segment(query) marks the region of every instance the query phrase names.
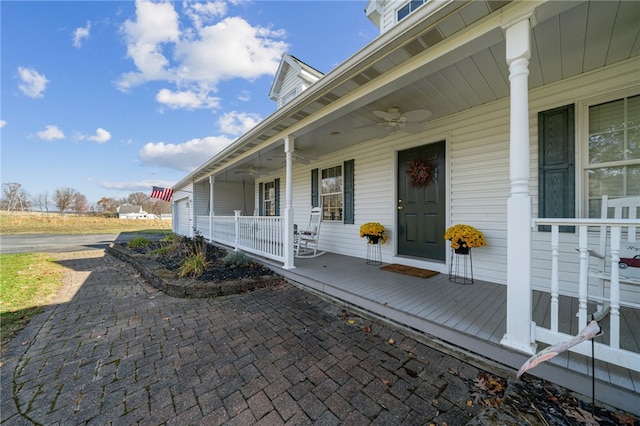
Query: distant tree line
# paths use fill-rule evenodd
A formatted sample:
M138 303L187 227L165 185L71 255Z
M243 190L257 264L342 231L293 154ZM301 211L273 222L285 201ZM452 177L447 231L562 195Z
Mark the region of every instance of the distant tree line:
M10 182L2 184L2 197L0 201L0 210L11 212L17 211L24 212L35 211L48 212L52 209L62 214L68 213L83 214L102 214L106 216L117 217L118 207L125 204L140 205L145 212L158 215L171 213L171 206L169 202L153 199L148 195L142 192L131 193L128 197L118 199L103 197L94 206L88 203L86 196L72 188L66 187L56 189L51 196L47 191L32 198L19 182Z

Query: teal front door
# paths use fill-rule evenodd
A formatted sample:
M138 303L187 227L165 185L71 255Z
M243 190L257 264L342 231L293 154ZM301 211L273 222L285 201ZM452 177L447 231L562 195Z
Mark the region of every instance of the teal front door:
M398 159L397 194L398 224L397 228L398 250L398 256L409 256L444 261L446 253L445 242L443 238L445 227L445 141L422 146L399 152ZM425 178L425 173L430 177Z

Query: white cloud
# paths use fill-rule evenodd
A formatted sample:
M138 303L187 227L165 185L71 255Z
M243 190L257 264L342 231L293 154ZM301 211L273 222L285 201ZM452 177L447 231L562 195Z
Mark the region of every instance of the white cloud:
M235 111L232 111L221 116L218 121L218 124L222 132L226 134L237 135L242 135L259 123L262 119L259 115L251 113L239 113Z
M169 187L173 186L176 182L169 181L149 180L140 180L142 181L119 182L103 181L98 184L103 188L111 190L115 190L131 192L148 192L150 196L150 194L153 186Z
M73 34L73 46L77 48L80 48L84 39L88 39L90 34L91 24L90 20L89 22L88 20L86 27L77 27Z
M216 0L208 3L194 3L184 2L185 10L186 15L191 19L196 28L201 28L203 24L211 22L217 17L226 15L227 9L227 4L223 1Z
M243 90L237 97L237 99L243 102L247 102L251 100L251 92L247 90Z
M145 144L140 152L140 156L143 163L147 165L153 165L165 167L171 169L190 172L199 166L203 164L204 160L212 157L230 144L233 140L223 136L216 137L207 137L200 139L193 139L181 144L166 144L163 142Z
M239 17L229 17L216 24L202 28L198 34L199 38L195 40L183 41L176 46L176 58L180 61L180 65L177 69L177 78L181 81L196 81L199 85L213 88L222 80L241 78L252 80L264 75L273 75L278 68L282 54L287 50L287 44L279 39L285 34L262 27L253 27L246 21Z
M78 140L87 140L99 143L100 144L105 143L110 140L112 136L110 132L102 128L97 128L95 135L88 135L77 132L73 137Z
M126 20L122 27L127 44L127 56L132 59L138 71L124 74L118 83L119 88L126 91L135 86L151 80L172 80L172 73L167 69L169 62L163 52L163 44L178 41L180 33L177 14L171 3L155 3L144 0L136 0L136 21Z
M38 138L45 140L64 139L64 133L55 125L46 125L45 130L37 132L36 134Z
M166 88L160 90L156 95L156 101L172 109L178 109L182 108L190 110L205 108L218 108L220 103L220 98L208 96L208 92L196 93L192 91L184 91L174 92Z
M119 89L125 91L150 81L166 81L176 85L175 90L164 89L155 98L171 108L217 108L220 100L212 95L220 82L237 78L252 80L264 75L272 75L276 72L282 56L289 46L282 40L286 35L284 31L258 26L253 26L241 17L228 17L218 21L227 12L225 3L218 1L203 3L183 2L184 14L192 21L192 26L180 25L179 17L172 2L152 3L147 0L137 0L135 20L128 20L121 26L127 46L127 54L133 61L136 69L122 75L117 83Z
M88 140L97 142L97 143L101 144L106 142L110 140L111 138L111 133L106 130L102 128L98 128L95 135L87 137Z
M43 97L43 92L45 91L48 81L44 75L37 72L35 69L22 67L18 67L18 71L21 82L18 86L24 95L34 98L39 98Z
M7 124L8 123L4 120L0 120L0 128L2 128L6 126Z

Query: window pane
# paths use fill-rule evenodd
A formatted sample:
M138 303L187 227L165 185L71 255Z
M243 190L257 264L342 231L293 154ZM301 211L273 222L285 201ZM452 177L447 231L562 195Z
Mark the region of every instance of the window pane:
M397 15L397 20L399 21L405 18L409 14L410 10L410 6L409 3L398 10Z
M423 4L423 1L421 0L414 0L410 2L410 7L412 13L414 11Z
M270 183L265 183L264 188L264 214L267 216L275 216L275 182L268 182Z
M342 221L342 206L343 196L342 192L343 188L342 179L342 166L337 166L331 168L323 169L321 173L321 188L323 215L323 220L332 221Z
M342 185L341 166L331 168L322 170L322 179L321 188L322 194L341 193L342 191Z
M627 146L627 159L640 159L640 95L628 98L627 107L627 137L628 141Z
M589 170L589 217L597 218L601 217L600 206L602 196L607 195L611 198L615 198L640 195L640 165L633 166L604 168Z
M590 134L620 130L624 128L624 99L623 99L598 105L591 106L589 110L589 132Z

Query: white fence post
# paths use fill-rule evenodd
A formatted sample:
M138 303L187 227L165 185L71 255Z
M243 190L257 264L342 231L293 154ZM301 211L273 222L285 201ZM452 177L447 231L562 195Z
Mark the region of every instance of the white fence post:
M239 219L241 212L241 210L234 210L234 251L238 251L239 249L239 227L240 229Z

